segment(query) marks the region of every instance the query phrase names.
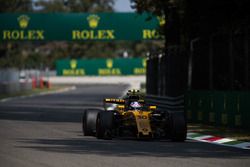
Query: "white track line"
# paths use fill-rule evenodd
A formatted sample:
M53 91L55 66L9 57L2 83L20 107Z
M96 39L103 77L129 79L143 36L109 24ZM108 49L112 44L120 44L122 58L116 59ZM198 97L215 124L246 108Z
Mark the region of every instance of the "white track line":
M74 86L70 87L69 87L58 90L46 92L43 92L30 95L25 95L14 97L7 98L3 99L0 100L0 102L4 102L13 100L18 99L30 98L31 97L42 96L50 94L54 94L66 92L71 90L75 90L77 88Z

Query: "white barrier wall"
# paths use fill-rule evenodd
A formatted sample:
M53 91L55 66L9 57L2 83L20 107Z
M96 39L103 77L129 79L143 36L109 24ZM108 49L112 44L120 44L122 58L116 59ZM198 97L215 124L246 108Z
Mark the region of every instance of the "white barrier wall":
M21 91L28 91L32 89L32 85L31 80L27 79L26 80L24 79L21 83L20 80L20 72L19 70L10 68L11 69L0 69L0 94L13 94L17 93Z
M19 80L19 71L15 69L3 69L1 70L0 68L0 83L5 82L18 82Z
M53 84L69 84L73 85L80 84L128 84L133 89L139 89L141 83L145 83L146 79L146 77L144 76L114 76L90 77L84 76L86 77L50 77L49 80L53 86Z

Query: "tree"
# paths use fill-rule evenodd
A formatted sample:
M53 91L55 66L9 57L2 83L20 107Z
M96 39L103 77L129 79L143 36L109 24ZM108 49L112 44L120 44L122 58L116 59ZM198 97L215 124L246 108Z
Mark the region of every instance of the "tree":
M199 37L199 41L196 44L195 48L200 54L194 55L193 82L192 88L195 89L227 90L246 89L250 89L249 77L248 77L250 69L248 63L249 56L248 52L249 48L248 44L249 38L248 34L250 21L250 1L246 0L236 1L238 0L205 0L201 1L195 0L189 0L186 7L186 22L187 32L189 40ZM201 53L203 58L198 58Z
M151 12L159 16L165 14L166 24L164 30L166 42L166 61L165 65L167 70L167 89L169 89L171 94L176 94L170 90L177 92L181 89L184 90L185 85L176 87L177 83L187 83L184 78L188 76L185 73L188 69L187 59L189 58L189 69L193 75L189 75L192 82L191 88L196 89L212 89L223 90L250 89L250 81L249 76L250 70L249 65L249 50L250 0L193 0L133 0L133 1L138 12L142 12L146 11ZM176 48L183 51L175 53L172 48ZM180 73L177 72L181 66L182 69Z
M28 12L32 10L32 0L0 0L0 11L1 13L6 12Z
M165 86L159 85L154 85L157 86L157 90L161 90L162 92L156 91L162 95L173 96L178 96L184 93L186 86L186 75L187 77L186 70L186 56L183 51L185 48L185 39L183 31L183 20L184 4L184 0L156 0L158 1L150 0L133 0L135 9L136 8L139 13L145 12L149 12L157 16L165 18L165 23L163 27L161 27L163 33L165 37L165 53L163 57L159 57L160 61L154 61L155 57L149 60L156 63L160 62L162 64L157 64L156 67L160 66L160 68L165 70L158 70L158 83L165 83ZM148 80L153 77L147 74Z
M48 1L42 0L40 0L35 4L41 8L39 11L42 12L101 12L99 11L106 12L112 12L113 10L113 8L114 0L71 0L52 0Z
M165 19L166 24L162 27L160 27L164 30L162 31L161 32L166 35L166 28L168 28L173 23L170 21L176 21L174 20L173 19L173 13L176 9L178 10L177 13L183 13L184 5L184 0L156 0L158 1L152 0L132 0L130 1L134 4L133 7L136 8L138 13L148 12L153 14L157 16Z

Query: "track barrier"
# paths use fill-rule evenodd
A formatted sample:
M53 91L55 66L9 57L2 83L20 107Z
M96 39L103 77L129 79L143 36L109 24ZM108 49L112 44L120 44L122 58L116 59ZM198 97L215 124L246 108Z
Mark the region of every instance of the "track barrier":
M150 95L146 95L145 99L147 104L152 105L156 105L159 110L175 112L173 111L184 111L188 122L193 123L199 123L209 125L224 127L237 128L246 129L250 129L250 92L230 91L190 91L183 95L177 97L173 97Z
M224 126L233 128L237 128L250 129L250 92L232 91L191 91L186 93L185 98L185 109L187 113L187 118L189 122L195 123L199 123L217 126Z

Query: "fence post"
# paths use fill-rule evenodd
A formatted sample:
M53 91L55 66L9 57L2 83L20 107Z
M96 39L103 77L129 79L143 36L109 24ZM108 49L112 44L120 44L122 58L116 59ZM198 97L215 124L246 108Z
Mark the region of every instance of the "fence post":
M245 36L244 40L245 60L246 58L245 63L245 68L246 72L245 79L246 84L245 85L245 89L248 90L250 89L249 74L249 69L250 71L249 66L249 40L248 42L249 38L248 28L249 27L245 28L245 33L244 38Z
M147 94L157 95L158 93L158 81L159 83L158 76L158 67L159 63L158 60L158 56L154 55L150 55L149 59L147 61L147 67L146 78L146 82Z

